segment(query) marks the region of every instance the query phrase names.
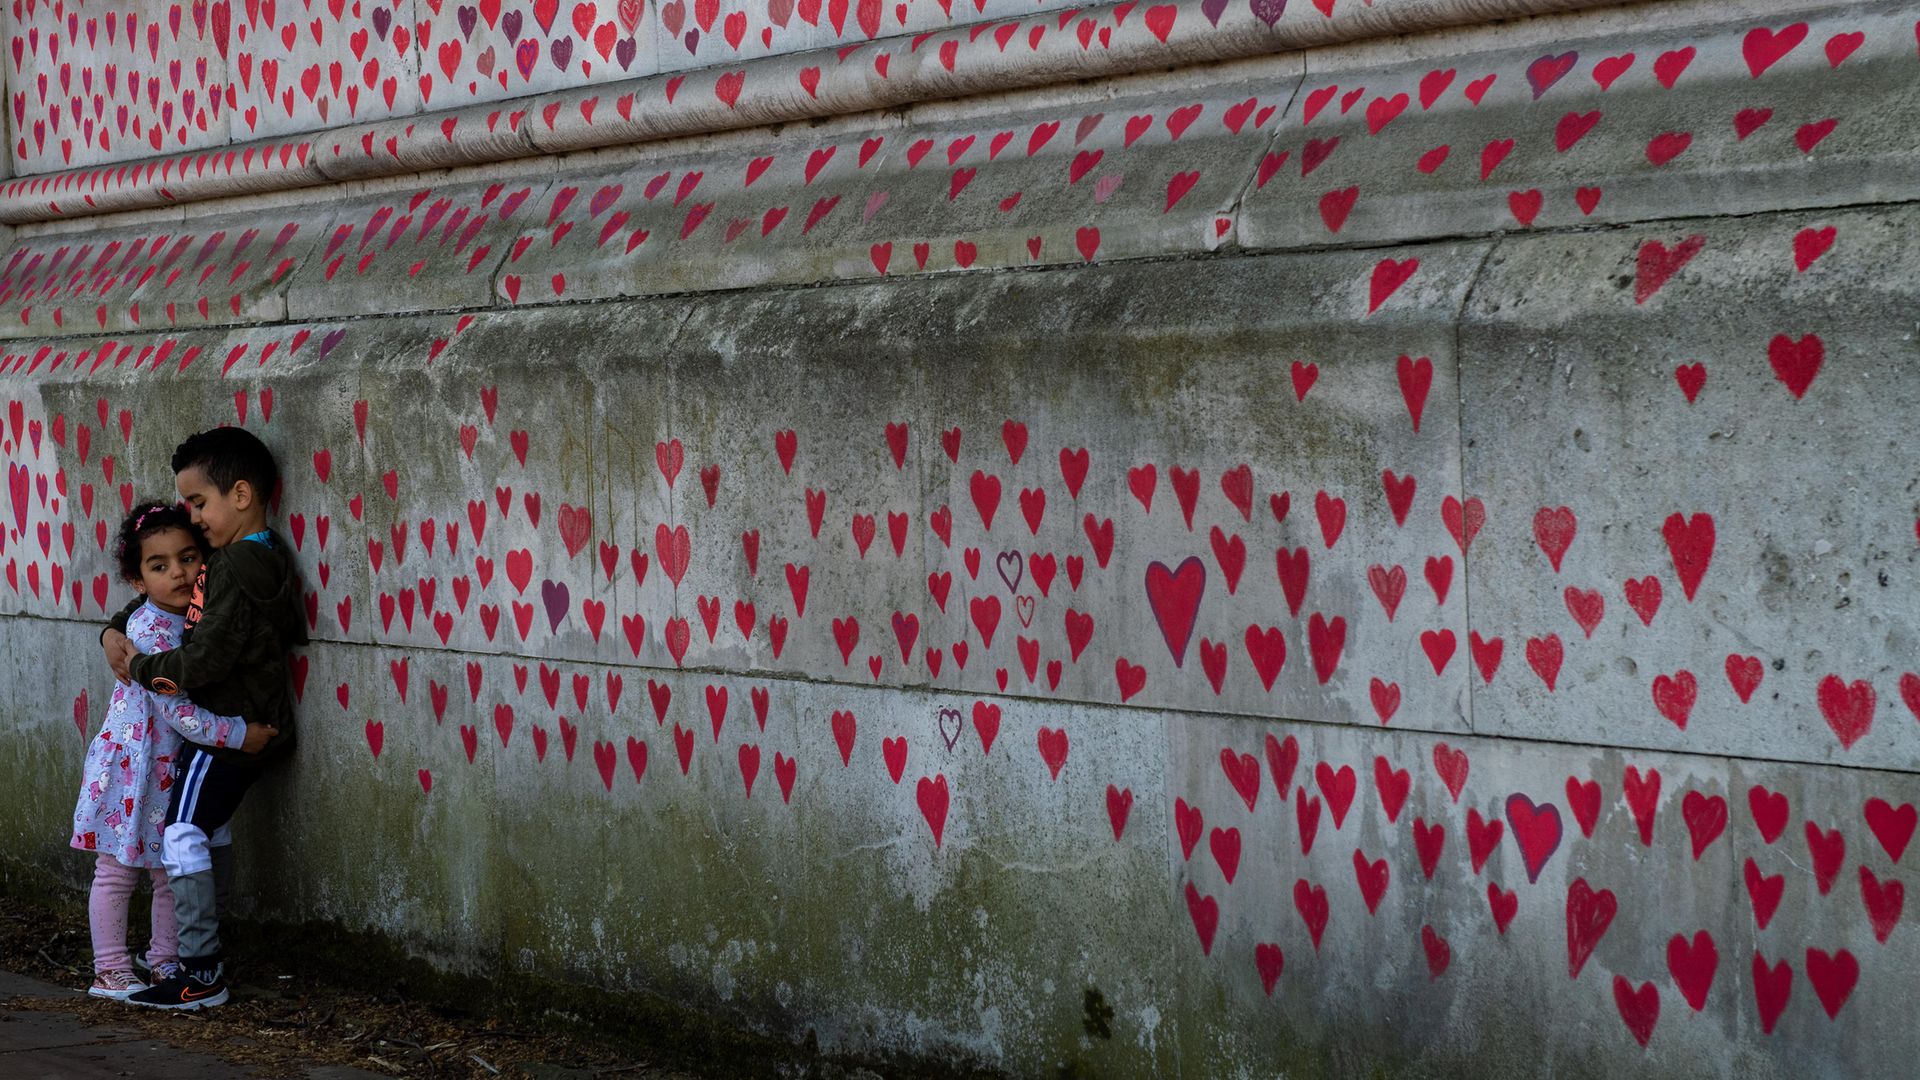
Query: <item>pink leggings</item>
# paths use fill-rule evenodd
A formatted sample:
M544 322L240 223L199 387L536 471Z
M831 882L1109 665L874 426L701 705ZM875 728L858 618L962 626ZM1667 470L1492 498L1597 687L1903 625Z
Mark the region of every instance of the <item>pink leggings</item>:
M89 913L96 973L132 970L126 937L130 899L140 877L140 869L128 866L107 854L99 854L90 895ZM177 930L172 893L165 870L155 865L147 870L152 879L151 938L147 958L151 965L178 960Z

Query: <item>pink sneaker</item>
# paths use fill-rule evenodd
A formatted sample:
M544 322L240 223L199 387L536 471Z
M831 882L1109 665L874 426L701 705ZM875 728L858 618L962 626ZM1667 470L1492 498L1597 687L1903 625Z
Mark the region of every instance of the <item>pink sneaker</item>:
M147 988L131 971L118 970L97 973L93 982L87 992L91 996L118 1001L123 1001L131 995Z

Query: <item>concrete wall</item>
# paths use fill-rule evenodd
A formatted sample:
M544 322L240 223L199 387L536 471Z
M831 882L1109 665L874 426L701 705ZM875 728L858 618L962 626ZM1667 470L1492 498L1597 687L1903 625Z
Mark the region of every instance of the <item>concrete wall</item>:
M22 0L7 22L11 162L35 183L0 186L0 214L17 221L21 192L127 190L127 180L151 187L156 167L177 193L209 170L246 179L270 150L284 150L315 178L371 175L397 161L412 169L494 155L572 149L902 105L923 100L1247 56L1344 40L1618 4L1623 0L1317 0L1286 18L1286 0L1230 5L1223 0L1183 0L1141 8L1136 1L1071 8L1062 2L885 0L541 0L447 5L443 0L335 0L285 11L273 0L197 0L164 4ZM258 165L285 180L292 168L283 154L278 167Z
M123 595L100 548L125 499L165 490L171 445L207 424L245 423L278 450L317 643L296 662L303 744L242 822L250 913L376 930L450 967L663 991L828 1050L1083 1075L1897 1076L1920 1047L1904 999L1920 950L1904 894L1919 781L1920 473L1908 445L1920 394L1914 326L1914 7L1671 4L1343 48L828 123L21 231L0 285L8 485L0 594L0 830L9 862L80 878L61 832L84 739L109 688L91 639Z
M562 88L611 84L632 78L930 31L1063 6L986 0L959 5L926 0L884 6L875 0L670 1L662 5L626 0L446 3L433 0L369 0L300 4L237 0L154 3L116 0L95 6L36 1L12 13L7 36L15 134L11 157L23 174L284 136L468 105L507 101Z

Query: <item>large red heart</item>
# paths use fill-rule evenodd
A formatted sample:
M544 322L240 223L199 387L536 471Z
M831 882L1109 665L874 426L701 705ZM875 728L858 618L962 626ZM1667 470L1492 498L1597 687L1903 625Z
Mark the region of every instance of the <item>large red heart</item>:
M1677 512L1670 515L1663 524L1662 534L1668 546L1676 573L1680 579L1687 599L1692 601L1711 562L1716 541L1715 521L1710 513L1696 513L1689 517ZM1651 616L1642 616L1649 621Z
M1562 836L1562 824L1558 809L1552 802L1536 806L1529 796L1515 792L1506 799L1505 810L1512 833L1521 851L1530 882L1537 882L1541 871L1559 846Z
M1570 978L1576 978L1617 914L1618 907L1616 895L1609 889L1593 890L1584 878L1576 878L1569 888L1566 909L1566 933Z
M1785 334L1778 334L1769 343L1769 362L1777 378L1785 385L1796 400L1802 399L1824 364L1824 343L1817 334L1807 334L1796 340Z
M1206 573L1204 564L1198 556L1190 556L1175 569L1169 569L1163 562L1153 561L1147 570L1145 584L1150 606L1177 667L1182 666L1195 624L1198 610L1205 589Z

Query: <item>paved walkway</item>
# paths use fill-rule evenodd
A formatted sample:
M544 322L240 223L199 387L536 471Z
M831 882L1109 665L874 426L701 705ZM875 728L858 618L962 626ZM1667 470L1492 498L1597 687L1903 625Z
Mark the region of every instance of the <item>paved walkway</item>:
M75 990L0 971L0 1075L13 1080L92 1080L108 1078L175 1076L207 1080L255 1080L267 1074L201 1053L181 1050L144 1036L130 1027L96 1024L64 1012L21 1009L12 1004L19 998L73 998ZM309 1069L306 1080L392 1080L381 1074L349 1067L328 1066Z

